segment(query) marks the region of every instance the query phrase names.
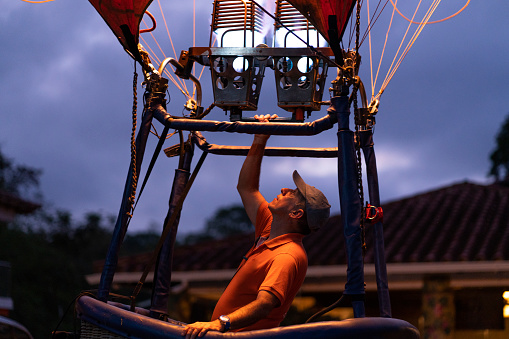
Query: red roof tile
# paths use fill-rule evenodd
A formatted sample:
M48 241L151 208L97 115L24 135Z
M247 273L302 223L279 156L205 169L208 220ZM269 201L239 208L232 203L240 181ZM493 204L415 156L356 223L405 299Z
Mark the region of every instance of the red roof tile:
M5 191L0 191L0 206L4 208L13 210L16 214L26 214L34 212L37 209L42 205L28 201L21 198L16 195L14 195Z

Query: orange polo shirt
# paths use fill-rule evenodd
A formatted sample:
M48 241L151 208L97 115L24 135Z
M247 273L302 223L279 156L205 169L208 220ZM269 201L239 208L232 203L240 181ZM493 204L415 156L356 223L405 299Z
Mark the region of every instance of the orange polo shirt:
M280 301L280 306L272 310L268 316L252 325L235 331L244 331L277 327L284 318L305 277L307 268L307 256L302 243L303 234L289 233L264 242L256 248L256 243L246 254L237 271L219 300L213 313L212 320L216 319L221 315L227 315L255 300L259 291L268 291L275 295ZM268 202L261 204L257 213L255 229L256 238L265 238L269 237L272 215L268 208Z

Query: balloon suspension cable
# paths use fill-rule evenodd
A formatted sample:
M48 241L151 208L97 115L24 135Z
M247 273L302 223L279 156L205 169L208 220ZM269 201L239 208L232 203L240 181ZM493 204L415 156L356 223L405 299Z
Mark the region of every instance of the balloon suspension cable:
M175 85L181 92L182 94L188 98L193 97L190 95L185 83L179 77L175 78L169 71L165 71L165 73L168 77ZM162 16L163 21L165 26L166 32L172 48L173 54L176 59L177 55L175 49L166 18L162 9L160 1L158 0L159 10ZM140 38L143 42L145 46L149 49L151 54L155 61L161 63L161 60L150 46L146 40L140 34ZM149 32L156 45L163 56L163 59L168 58L158 42L156 38L153 34L151 30L147 32ZM143 19L143 21L148 28L148 26ZM152 21L155 20L151 17Z
M393 14L391 18L391 23L395 13L397 13L404 19L409 22L407 29L399 47L380 88L378 92L375 95L375 88L382 60L381 58L375 78L372 77L372 102L371 106L375 106L387 87L392 78L411 48L425 26L429 24L439 23L451 19L464 11L469 4L471 0L466 0L466 2L461 9L460 9L455 13L442 19L433 21L429 21L432 15L442 0L433 0L423 19L419 21L414 20L421 3L420 1L412 17L410 18L406 17L397 7L397 0L389 0L393 8ZM406 37L412 24L418 25L418 27L409 41L402 51L401 50L406 39ZM388 34L391 28L390 24L386 36L386 43ZM385 48L385 44L382 53L382 59Z
M55 0L42 0L38 1L26 0L21 0L28 3L36 4L40 4L50 2Z
M191 96L185 87L185 83L181 79L177 77L177 80L173 76L166 68L164 72L168 77L168 78L180 91L185 97L190 98L191 98ZM154 59L156 61L161 65L162 61L152 49L145 39L141 36L140 37L143 42L144 42L145 46L149 49L150 53ZM156 44L159 48L159 49L163 54L164 57L164 53L161 47L155 38L152 33L150 33ZM144 77L148 78L148 75ZM149 53L147 52L146 52L148 56ZM154 69L153 71L158 71ZM177 83L178 79L179 83Z
M372 16L370 16L369 4L369 0L367 3L366 1L368 14L367 17L368 21L366 30L364 33L359 45L363 45L365 39L369 37L370 37L370 35L371 31L383 12L388 3L388 0L386 0L385 4L383 5L381 9L379 9L381 4L380 1L373 12Z
M377 94L371 98L378 100L381 96L392 79L395 73L399 68L403 60L406 56L425 26L424 22L428 22L431 16L439 5L442 0L434 0L427 11L425 15L424 21L420 23L405 47L401 50L408 34L413 20L417 14L421 2L420 1L408 25L404 35L396 53L390 66L387 74L382 84L380 89ZM395 11L398 8L394 7Z
M408 18L403 14L400 11L396 6L396 3L393 2L393 0L389 0L397 13L402 17L409 22L413 24L421 25L425 25L439 23L446 21L456 16L466 9L470 2L470 0L467 0L467 1L463 7L455 13L449 16L442 19L429 22L428 21L416 22L411 19Z
M343 66L339 65L334 59L334 61L327 56L326 56L314 47L304 40L284 24L283 24L279 18L275 17L272 13L268 12L265 8L253 0L250 1L255 4L257 6L266 14L273 19L290 33L303 43L313 52L326 60L331 63L335 66L343 70Z

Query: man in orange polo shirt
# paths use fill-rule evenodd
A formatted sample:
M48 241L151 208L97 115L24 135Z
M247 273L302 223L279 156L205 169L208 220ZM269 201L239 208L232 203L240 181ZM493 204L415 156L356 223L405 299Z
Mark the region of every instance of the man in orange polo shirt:
M244 257L236 273L216 305L211 322L197 322L186 326L181 334L193 339L210 331L240 331L262 329L277 327L284 318L305 277L307 266L307 256L301 239L311 232L319 229L329 218L330 206L323 193L314 187L307 185L296 171L292 174L297 189L283 188L278 196L268 204L259 191L259 182L262 158L269 135L254 135L253 142L240 172L237 188L248 216L255 226L255 244ZM254 116L260 121L266 121L276 117L277 116Z

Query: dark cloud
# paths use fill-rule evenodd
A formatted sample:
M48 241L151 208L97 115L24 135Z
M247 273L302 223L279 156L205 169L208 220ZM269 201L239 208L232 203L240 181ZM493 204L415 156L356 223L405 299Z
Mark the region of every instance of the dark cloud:
M19 1L9 1L0 12L1 63L0 98L0 142L5 153L22 163L43 169L42 186L46 198L56 206L71 210L76 217L92 210L117 214L129 162L131 121L133 64L89 2L56 1L42 5L32 5ZM509 11L509 3L499 2L472 2L466 10L454 19L425 28L382 97L375 133L381 196L386 201L462 180L485 182L489 165L488 156L494 146L494 137L509 110L505 102L509 69L506 65L508 23L505 16ZM209 155L184 206L181 231L198 230L218 207L240 202L235 189L242 158ZM262 175L262 191L269 200L284 186L293 186L290 174L295 167L313 185L323 189L333 206L333 212L340 211L334 160L313 160L266 158ZM136 230L144 229L154 222L163 223L177 159L159 158L131 225ZM177 54L192 45L192 2L163 2L166 20ZM295 138L273 137L269 141L272 146L331 147L337 145L336 130L331 130L319 136ZM197 45L207 45L209 37L210 1L197 1ZM262 90L260 113L285 113L275 106L274 80L268 71ZM238 134L205 133L211 143L249 145L252 137ZM179 116L183 109L183 96L172 88L169 110ZM164 21L158 16L159 41L163 50L171 51ZM445 17L462 7L455 2L442 2L435 17ZM361 78L369 89L369 61L365 42ZM204 107L212 101L207 69L203 74ZM380 31L373 45L380 52L384 34L382 19L375 28ZM220 120L227 119L217 107L209 118ZM145 162L149 162L156 138L151 138ZM394 26L395 32L407 29L404 22ZM160 12L155 2L150 9L155 15ZM175 137L166 142L166 147L178 142ZM313 120L325 113L313 113ZM390 62L395 50L385 58ZM397 48L395 39L389 47ZM148 45L158 48L147 38Z

